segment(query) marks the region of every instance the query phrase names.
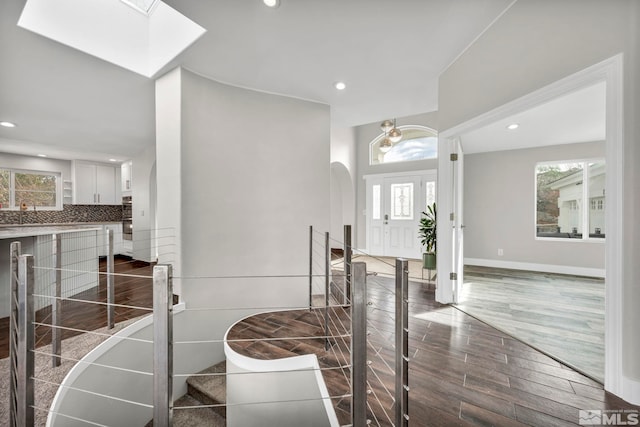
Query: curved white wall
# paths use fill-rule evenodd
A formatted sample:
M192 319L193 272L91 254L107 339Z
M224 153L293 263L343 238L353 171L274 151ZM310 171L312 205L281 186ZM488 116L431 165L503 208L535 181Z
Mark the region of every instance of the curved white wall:
M149 342L153 338L152 317L148 316L124 329L98 346L78 363L65 378L54 399L47 425L53 427L84 426L88 424L73 419L86 420L103 425L120 426L144 425L152 418L152 396L153 347L152 343L121 338L125 336ZM186 375L198 372L223 360L225 356L222 341L228 325L247 316L248 311L185 311L181 305L174 308L174 400L186 393ZM185 341L214 341L218 342L183 343Z
M244 356L236 352L225 342L224 349L227 360L227 427L239 427L263 425L268 426L291 427L307 426L314 427L339 426L336 414L321 372L316 355L308 355L272 360L259 360Z

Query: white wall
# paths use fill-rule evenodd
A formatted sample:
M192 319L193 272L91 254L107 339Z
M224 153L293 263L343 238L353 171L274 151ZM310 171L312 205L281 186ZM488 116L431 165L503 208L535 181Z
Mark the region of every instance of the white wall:
M331 137L330 156L330 162L333 163L338 162L344 165L353 177L355 175L357 166L356 139L355 128L351 127L347 128L331 128L330 139Z
M519 0L461 56L441 76L439 88L439 111L440 131L445 130L620 53L624 53L624 172L624 187L623 228L624 232L622 292L624 296L622 310L621 368L625 377L634 381L625 391L626 395L635 394L640 403L640 338L634 331L640 323L640 311L636 309L640 301L640 287L635 285L640 278L640 265L637 261L637 255L640 251L640 226L637 220L640 204L637 190L640 186L640 143L640 123L637 119L640 111L640 2L633 0L566 0L559 2L544 2L532 0ZM617 392L627 386L618 383Z
M155 208L154 210L156 192L155 187L156 182L155 177L155 147L151 147L146 149L131 159L132 161L132 194L133 206L132 217L134 234L133 235L133 258L139 260L150 262L155 260L156 246L160 244L166 245L172 243L167 241L158 242L154 237L155 219Z
M257 360L248 358L238 354L225 345L225 353L227 357L227 406L226 415L228 427L263 426L294 427L302 426L309 427L315 426L322 427L339 425L316 356L312 354L275 360Z
M63 180L72 180L71 169L71 161L19 155L0 152L0 167L24 169L52 172L61 172Z
M560 145L556 146L465 155L464 197L465 241L465 260L469 258L479 261L511 262L573 267L604 270L604 242L578 242L535 240L535 165L539 162L605 157L605 142L589 143ZM498 247L504 250L504 256L497 256Z
M356 188L357 194L355 235L354 240L355 246L362 249L366 247L366 185L363 175L410 171L421 171L437 169L437 159L374 165L369 165L369 144L382 133L379 125L382 121L356 127L357 161L357 169ZM418 115L397 118L397 126L410 125L419 125L438 130L438 112L431 112Z
M83 359L86 363L78 363L65 378L52 403L52 412L49 418L49 426L87 426L86 422L75 421L67 416L90 421L101 425L120 426L145 425L152 417L152 408L145 406L153 404L153 343L153 329L152 316L147 316L101 344ZM227 329L225 325L233 318L246 316L247 312L238 313L226 312L221 316L209 311L183 311L181 306L176 306L174 316L174 362L173 395L176 400L187 392L186 374L198 372L223 360L225 356L222 342L210 342L216 337L221 340ZM129 337L133 339L122 339L118 337Z
M335 248L342 248L344 241L344 230L343 226L347 224L352 225L352 236L355 230L355 202L356 186L355 179L357 167L355 128L331 128L331 180L330 184L331 190L331 226L329 230L331 238L331 246Z
M306 274L308 267L308 226L313 225L321 229L329 228L329 108L325 105L228 86L196 75L186 70L175 70L158 81L157 102L174 104L159 113L157 138L158 218L160 227L176 226L178 262L182 264L176 275L182 277L182 294L188 307L220 305L237 307L294 306L307 304L308 282L303 278L283 279L232 279L224 290L212 287L207 279L187 280L187 277L291 275ZM182 109L176 111L176 102Z
M182 198L181 189L182 172L181 153L181 113L181 68L176 68L156 80L156 176L157 188L162 190L157 192L157 201L156 220L159 238L172 240L176 246L179 242L181 234ZM182 273L181 252L174 246L161 245L158 249L158 263L172 263L174 275L179 277ZM174 280L174 294L182 295L181 280Z

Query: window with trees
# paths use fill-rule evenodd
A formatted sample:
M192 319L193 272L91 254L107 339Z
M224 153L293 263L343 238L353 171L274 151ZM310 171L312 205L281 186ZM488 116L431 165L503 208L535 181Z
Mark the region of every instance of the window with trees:
M553 162L536 164L536 236L543 238L596 239L603 239L605 235L605 186L606 168L604 159L596 160Z
M435 130L423 126L413 125L407 126L398 126L402 133L402 139L387 150L381 148L381 143L384 139L386 135L382 134L370 142L370 164L373 165L386 163L399 162L437 158L437 147L438 143L437 134Z
M23 206L30 208L51 209L62 209L62 204L60 178L60 174L52 172L33 171L4 168L0 168L0 208L4 210L16 210Z

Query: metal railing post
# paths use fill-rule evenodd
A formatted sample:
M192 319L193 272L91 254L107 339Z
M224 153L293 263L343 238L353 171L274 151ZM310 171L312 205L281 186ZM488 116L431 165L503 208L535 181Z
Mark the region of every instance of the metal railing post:
M344 283L344 304L350 304L351 300L351 295L352 265L351 267L352 259L352 236L351 225L344 225L344 249L343 253L344 265L344 272L345 276Z
M408 260L401 258L397 258L395 268L396 268L395 295L396 300L395 315L396 352L395 357L395 424L396 427L407 427L409 418L408 413L408 364L409 360L408 355Z
M61 362L62 329L60 329L62 317L62 260L62 237L59 233L52 236L55 240L55 297L52 303L52 337L51 341L52 345L52 366L56 367L60 366Z
M309 309L311 310L312 306L313 282L313 226L310 226L309 229Z
M115 308L113 304L115 303L114 286L114 233L112 229L107 229L108 244L107 259L107 279L106 277L107 285L107 324L109 329L112 329L115 325Z
M154 392L153 421L154 425L171 427L173 419L173 306L172 265L156 265L153 270L153 297L154 351L153 382Z
M325 232L325 295L324 318L325 347L325 350L329 350L330 346L329 333L329 317L330 289L331 258L331 254L329 244L329 232Z
M352 269L353 287L353 297L351 307L351 366L352 402L351 406L352 426L366 426L367 392L367 332L366 309L367 305L366 264L362 262L353 263Z
M10 396L9 400L10 404L10 427L18 426L17 413L17 400L18 378L17 368L18 348L18 336L19 332L18 327L18 289L19 285L18 272L18 259L21 254L21 243L18 241L10 243L10 286L11 290L10 297L10 323L9 328L10 360L9 364L10 372Z
M32 255L19 255L18 262L17 317L18 335L16 365L17 373L16 377L17 383L15 401L16 407L15 426L34 426L34 421L34 353L35 335L33 323L35 319L33 298L34 282L33 270L34 262Z

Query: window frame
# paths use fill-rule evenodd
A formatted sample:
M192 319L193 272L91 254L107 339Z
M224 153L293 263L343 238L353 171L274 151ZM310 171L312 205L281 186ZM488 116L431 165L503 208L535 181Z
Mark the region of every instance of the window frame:
M534 188L533 197L534 201L533 206L534 213L533 230L535 240L542 241L576 242L597 243L604 243L606 240L606 227L604 237L590 237L589 227L590 229L589 213L591 209L591 200L589 197L589 188L591 176L589 169L590 164L602 163L605 167L605 175L606 173L606 157L596 157L594 158L587 158L560 160L536 162L534 166L533 174L534 178L533 180ZM582 168L582 187L581 192L582 210L581 214L582 230L581 237L560 237L538 236L538 187L537 171L539 166L559 165L560 164L580 164ZM606 210L606 198L603 202L603 210ZM583 230L587 230L586 234Z
M9 172L9 206L0 208L0 212L13 211L20 211L20 207L17 203L16 198L16 182L15 175L18 174L44 175L54 177L55 181L55 198L56 204L52 206L37 206L35 210L48 211L63 210L62 172L37 170L13 168L7 167L0 167L0 170L7 171ZM34 207L29 206L29 210Z
M393 164L398 164L431 160L437 160L438 156L437 151L437 143L436 146L436 156L429 158L410 160L398 161L386 163L383 162L373 163L374 159L374 149L376 149L385 137L385 133L383 132L372 140L369 144L369 166L377 167L377 166ZM421 131L431 134L424 137L431 137L438 138L438 132L434 129L420 125L402 125L396 127L401 131L410 131L412 130Z

